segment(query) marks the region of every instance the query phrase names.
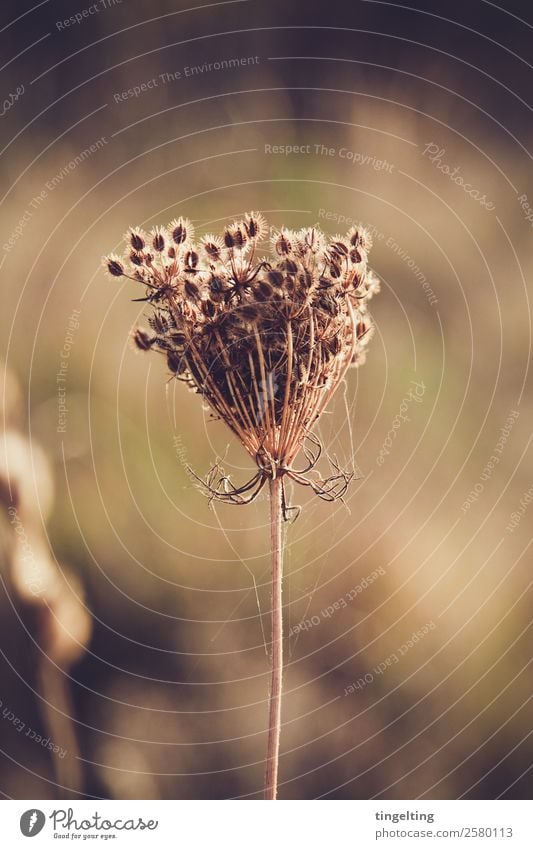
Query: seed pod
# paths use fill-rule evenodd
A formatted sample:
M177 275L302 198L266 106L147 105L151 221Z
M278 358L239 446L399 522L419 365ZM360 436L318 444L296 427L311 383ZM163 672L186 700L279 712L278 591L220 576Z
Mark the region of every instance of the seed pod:
M179 330L175 332L171 333L169 337L173 344L179 347L184 347L187 342L187 338L185 334Z
M283 282L283 273L278 270L270 270L267 274L268 281L275 287L280 287Z
M352 248L349 255L350 259L350 261L354 264L359 264L362 260L363 258L360 252L357 248Z
M298 264L293 260L288 259L283 262L279 265L289 274L295 274L298 270Z
M362 228L352 228L349 234L350 242L353 247L362 248L368 251L372 246L372 238L369 232Z
M341 266L334 262L332 262L329 267L329 272L330 274L333 279L339 279L342 275L342 271Z
M149 318L149 323L156 333L161 334L165 334L169 329L169 322L165 315L161 313L154 313L154 315Z
M136 251L142 251L145 246L145 240L141 234L137 231L130 231L130 243L132 248Z
M184 284L184 292L186 297L190 300L195 301L199 300L200 296L200 291L198 286L194 282L187 280Z
M124 276L124 267L122 263L119 259L112 257L106 258L106 264L107 270L110 275L115 277L119 277Z
M186 240L188 235L188 228L186 225L187 222L184 219L180 218L172 223L172 238L175 244L179 245L183 244Z
M233 235L234 243L236 247L240 248L244 247L247 241L247 234L243 224L234 228Z
M180 353L172 351L167 352L167 363L169 370L175 374L183 374L187 369L187 364L184 355Z
M195 270L197 267L199 259L199 254L195 251L191 250L186 253L185 258L185 262L186 270Z
M215 261L219 261L221 257L221 248L215 241L211 240L203 243L204 249L207 255L210 259Z
M209 295L214 304L220 304L225 302L225 297L223 293L214 292L210 289Z
M201 303L201 308L204 315L209 318L213 318L216 312L216 307L212 300L203 300Z
M350 274L348 280L351 285L351 290L357 290L361 285L364 282L365 276L364 272L356 270Z
M299 237L296 237L292 243L293 255L297 257L300 261L305 258L309 252L309 248L305 241Z
M135 331L133 336L133 340L136 347L143 351L146 351L150 349L155 341L155 337L151 336L144 328L139 327Z
M260 280L254 285L253 290L254 294L258 301L266 301L272 298L274 294L274 288L269 282Z
M313 285L313 280L312 275L309 270L305 269L298 276L298 284L305 290L309 289Z
M301 236L306 246L313 252L315 252L320 249L320 248L323 243L323 238L321 233L316 228L312 227L301 231Z
M296 288L294 278L290 277L286 277L283 282L283 288L284 292L290 296L294 295Z
M153 235L152 244L154 250L160 253L165 249L165 240L164 236L162 232L158 230L156 230Z
M225 246L229 249L234 248L235 244L233 234L229 228L227 228L224 232L224 242Z
M261 231L261 223L258 217L251 215L244 223L245 228L247 233L250 238L255 238L259 236Z
M291 253L292 249L291 242L285 233L281 232L276 239L274 246L277 253L281 256L285 256Z
M367 336L371 330L371 326L367 321L361 320L363 321L358 322L356 327L356 331L357 339L360 340Z
M372 247L373 241L371 233L367 230L361 227L359 234L359 241L360 245L365 251L369 251Z
M167 352L172 350L172 345L170 341L166 337L162 336L157 336L154 340L153 346L158 348L161 351Z
M130 261L133 265L140 266L143 264L143 255L136 252L136 251L132 250L130 253L129 257Z
M318 304L324 311L333 316L337 315L339 311L338 305L335 299L331 295L327 294L321 294L318 299Z
M258 305L252 304L246 304L237 308L240 316L243 320L252 322L257 320L259 317L259 310Z
M332 253L336 254L341 257L347 256L348 252L348 246L342 240L333 241L330 245L330 249Z
M211 293L220 294L224 292L226 287L224 282L220 277L213 276L209 282L209 286Z

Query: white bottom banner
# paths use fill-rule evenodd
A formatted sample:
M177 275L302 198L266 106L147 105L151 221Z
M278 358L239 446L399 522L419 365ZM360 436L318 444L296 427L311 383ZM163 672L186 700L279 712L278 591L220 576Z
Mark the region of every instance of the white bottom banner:
M170 800L100 801L8 801L0 802L1 847L29 846L28 841L35 838L34 848L57 846L67 841L95 845L161 847L182 846L200 849L215 847L266 849L328 849L334 844L345 849L364 849L371 846L415 848L463 845L470 848L496 846L523 849L533 848L533 829L531 823L531 803L526 801L385 801L280 801L270 804L259 801L174 801Z

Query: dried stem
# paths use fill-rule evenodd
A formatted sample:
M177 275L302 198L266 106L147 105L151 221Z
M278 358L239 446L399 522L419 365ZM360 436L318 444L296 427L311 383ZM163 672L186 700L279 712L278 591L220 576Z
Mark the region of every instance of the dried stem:
M276 477L270 480L270 518L272 573L272 609L271 682L269 702L267 751L264 796L265 800L275 800L277 795L279 747L281 724L281 713L283 654L282 599L282 571L283 555L282 532L282 477Z
M137 227L128 231L125 257L109 256L103 260L110 277L134 279L145 288L145 299L154 308L148 319L151 329L137 328L133 341L143 352L152 349L166 357L169 372L201 395L216 416L225 421L258 468L250 481L236 487L217 461L205 479L194 476L210 499L238 505L252 502L269 481L270 492L272 571L272 664L264 797L275 800L277 791L282 686L282 522L299 514L299 507L287 505L284 492L285 479L310 488L324 501L342 500L353 474L342 470L334 457L329 459L334 472L324 479L313 474L322 450L320 441L311 431L342 381L350 365L361 366L373 328L366 304L379 289L379 281L367 267L367 256L373 239L363 227L352 227L345 236L326 237L317 226L294 231L284 228L272 232L270 257L256 259L269 228L261 213L253 212L225 227L221 237L208 235L194 242L194 229L189 219L177 218L166 228L155 227L149 235ZM292 467L301 451L308 463L302 470Z

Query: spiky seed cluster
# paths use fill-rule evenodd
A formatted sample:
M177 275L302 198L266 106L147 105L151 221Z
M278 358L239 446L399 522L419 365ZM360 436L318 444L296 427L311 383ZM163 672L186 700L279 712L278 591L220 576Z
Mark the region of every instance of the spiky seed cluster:
M258 257L259 248L268 231L262 215L253 212L225 228L221 236L207 235L195 242L191 221L181 218L148 233L133 228L125 235L128 247L125 257L107 256L104 264L111 277L128 277L144 286L153 311L149 318L150 330L139 328L133 338L140 350L154 349L165 356L170 372L201 394L216 414L226 422L258 465L260 471L254 480L261 487L266 478L287 474L302 483L313 485L290 467L302 446L309 463L307 471L316 463L317 452L303 446L308 439L316 449L318 443L310 432L351 364L362 365L373 326L366 305L380 284L366 264L372 238L363 228L353 228L345 235L327 239L318 227L292 231L284 228L271 234L271 257ZM215 495L235 495L224 500L238 500L244 489L230 491L224 477ZM325 498L328 492L317 485L312 487Z

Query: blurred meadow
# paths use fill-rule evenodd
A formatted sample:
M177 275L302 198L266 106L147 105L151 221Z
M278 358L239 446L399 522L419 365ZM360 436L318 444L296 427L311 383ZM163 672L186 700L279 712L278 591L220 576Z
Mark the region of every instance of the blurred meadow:
M332 235L362 221L375 235L369 261L383 284L370 308L377 327L364 368L350 372L318 430L329 454L357 473L343 503L326 504L299 487L289 493L301 516L288 526L284 586L285 666L280 771L280 798L527 798L531 790L531 377L532 178L531 66L525 61L533 21L527 4L427 4L418 12L390 4L229 2L200 7L168 2L115 4L62 29L56 25L84 7L52 1L38 8L9 2L2 7L3 92L25 89L2 116L2 238L0 522L0 791L7 798L261 798L266 731L270 589L266 497L247 507L208 506L189 469L203 476L218 457L238 482L253 474L246 454L185 386L171 378L163 360L134 351L130 338L146 311L135 284L105 278L101 255L123 250L122 238L129 225L154 226L186 214L206 234L251 209L262 211L273 226L319 226ZM187 74L186 69L232 60L240 65Z

